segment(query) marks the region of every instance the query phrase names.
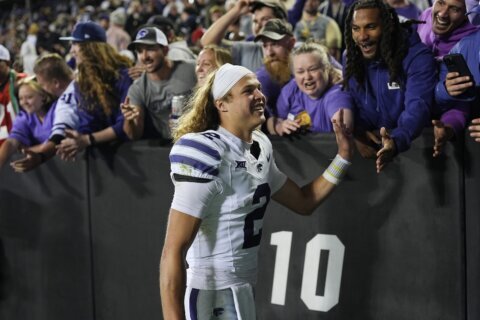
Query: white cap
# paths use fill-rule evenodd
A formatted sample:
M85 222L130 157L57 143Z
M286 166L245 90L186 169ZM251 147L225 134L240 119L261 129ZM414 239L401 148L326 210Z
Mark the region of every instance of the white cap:
M0 45L0 60L2 60L10 62L11 60L10 53L8 49L2 45Z
M245 75L254 73L252 71L242 66L226 63L219 68L216 72L215 77L212 88L212 95L215 100L219 99L225 96L237 82L241 80Z

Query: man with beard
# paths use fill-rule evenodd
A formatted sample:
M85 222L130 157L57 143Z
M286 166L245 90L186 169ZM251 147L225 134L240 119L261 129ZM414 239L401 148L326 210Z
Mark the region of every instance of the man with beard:
M294 35L298 42L305 42L309 39L312 39L323 42L325 46L329 49L329 53L338 60L340 60L342 41L342 35L339 27L335 20L323 14L318 11L321 1L319 0L306 0L302 19L294 26Z
M293 25L300 19L303 6L303 0L296 0L294 5L287 15L287 12L282 0L278 0L252 1L250 0L238 0L235 4L229 11L208 28L201 40L203 46L214 44L219 45L223 44L231 47L233 63L237 65L241 65L253 71L258 70L262 65L263 55L262 48L260 45L250 41L238 41L230 42L223 40L229 26L242 16L252 13L252 31L254 36L257 36L266 23L268 21L275 18L289 21Z
M172 116L172 101L175 96L177 101L186 99L190 94L196 83L195 66L195 61L173 61L168 58L168 41L164 33L155 27L146 27L139 30L134 41L129 46L129 50L135 50L140 61L145 68L143 73L130 87L126 101L122 105L122 111L125 118L124 130L130 139L157 139L170 140L170 120Z
M255 39L256 42L261 42L262 44L264 59L263 58L264 65L256 71L257 77L261 84L263 92L267 99L267 115L276 115L276 106L277 100L282 88L292 77L289 62L289 55L295 44L295 39L292 32L291 27L288 23L280 19L271 19L265 25ZM267 129L271 134L275 134L272 122L273 118L269 117L267 124Z
M344 71L344 88L350 92L356 106L356 117L355 122L357 146L362 156L376 158L376 168L378 173L399 153L408 149L413 139L417 137L429 122L436 81L436 66L432 53L420 40L416 32L400 24L396 11L381 0L360 0L353 4L347 16L345 38L347 46ZM380 129L379 137L374 131Z

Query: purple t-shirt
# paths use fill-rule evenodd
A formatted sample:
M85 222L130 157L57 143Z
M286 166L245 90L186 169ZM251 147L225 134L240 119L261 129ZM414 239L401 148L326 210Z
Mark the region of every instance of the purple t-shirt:
M56 104L55 100L50 107L42 122L41 122L36 114L30 114L22 110L14 121L12 130L9 136L9 138L15 139L25 146L34 146L43 143L48 140L53 126Z
M316 99L311 98L299 89L294 78L283 87L277 102L277 106L278 118L287 119L289 113L296 115L305 110L310 115L312 122L312 126L310 130L313 132L333 132L333 128L331 119L336 112L342 108L347 109L353 109L353 102L348 92L342 91L340 85L334 85L324 92L320 98Z

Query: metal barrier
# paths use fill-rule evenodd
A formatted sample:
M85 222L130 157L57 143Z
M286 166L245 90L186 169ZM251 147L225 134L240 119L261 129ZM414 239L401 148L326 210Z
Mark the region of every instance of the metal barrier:
M376 174L374 160L365 160L357 156L345 180L311 217L300 217L272 201L265 215L259 265L259 280L256 290L258 319L456 319L479 319L480 255L477 248L480 238L479 198L477 192L477 144L467 141L465 151L463 141L448 145L444 157L432 159L432 131L426 130L409 151L402 154L380 174ZM0 319L100 319L111 320L134 319L162 319L158 283L158 267L173 188L169 176L168 147L155 146L150 140L93 150L72 164L53 160L32 173L18 175L5 166L0 172ZM333 135L314 135L291 139L273 138L277 165L297 183L304 184L323 172L337 151Z

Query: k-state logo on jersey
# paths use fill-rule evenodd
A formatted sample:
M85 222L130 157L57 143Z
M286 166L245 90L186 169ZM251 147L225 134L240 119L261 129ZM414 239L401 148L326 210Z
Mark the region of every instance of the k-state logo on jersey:
M246 161L241 161L235 160L236 164L235 170L236 169L246 169Z

